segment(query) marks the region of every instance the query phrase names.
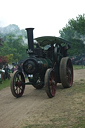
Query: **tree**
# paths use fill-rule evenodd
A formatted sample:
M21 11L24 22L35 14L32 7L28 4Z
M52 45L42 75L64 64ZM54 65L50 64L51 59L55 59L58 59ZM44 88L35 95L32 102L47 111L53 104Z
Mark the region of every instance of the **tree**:
M2 43L3 41L0 37L0 46L2 46Z
M8 35L5 40L5 42L3 42L3 46L4 47L0 48L0 55L7 56L9 57L7 58L11 57L13 57L7 60L11 60L11 59L15 62L16 62L23 59L23 58L27 57L26 50L26 46L28 45L24 44L22 37L23 38L22 36L18 36L18 37L12 35ZM12 55L14 56L9 56Z
M12 63L13 59L13 54L8 54L10 55L6 55L7 61L9 64Z
M7 63L7 57L5 56L0 56L0 70L3 66L3 64Z
M17 62L26 58L27 57L26 48L27 50L27 45L24 41L25 37L26 39L26 34L25 30L20 30L18 26L16 25L10 25L4 28L1 28L0 32L0 36L1 36L0 38L4 38L3 39L3 45L4 46L0 47L0 56L7 56L8 60L6 60L10 63L12 62L10 61Z
M85 53L85 14L81 15L77 15L79 16L75 18L77 19L72 19L68 21L68 25L67 23L66 25L63 29L59 31L60 35L60 37L61 37L71 42L71 49L69 50L69 54L72 55L78 55L84 53Z

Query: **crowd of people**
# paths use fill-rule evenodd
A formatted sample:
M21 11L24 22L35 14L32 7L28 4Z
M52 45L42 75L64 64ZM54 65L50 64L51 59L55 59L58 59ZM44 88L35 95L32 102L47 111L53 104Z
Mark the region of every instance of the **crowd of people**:
M9 65L3 65L2 72L2 80L9 79L10 79L10 70L8 66Z
M16 70L22 71L22 65L20 64L16 65L12 65L11 69L10 66L8 64L4 64L6 65L3 65L3 67L1 71L2 71L2 80L10 79L11 77L11 75L10 74L14 72Z

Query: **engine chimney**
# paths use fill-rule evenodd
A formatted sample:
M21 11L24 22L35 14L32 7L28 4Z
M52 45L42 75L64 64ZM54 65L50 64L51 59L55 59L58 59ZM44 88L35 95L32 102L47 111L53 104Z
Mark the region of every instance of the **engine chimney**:
M33 53L34 48L33 39L33 29L35 28L26 28L28 41L28 53Z

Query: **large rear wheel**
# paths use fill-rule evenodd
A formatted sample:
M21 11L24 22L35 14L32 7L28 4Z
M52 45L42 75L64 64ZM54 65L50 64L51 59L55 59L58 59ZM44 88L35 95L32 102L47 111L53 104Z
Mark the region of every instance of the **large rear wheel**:
M47 70L45 76L45 89L48 96L50 98L54 97L56 93L56 85L57 87L56 83L57 85L55 74L52 68L48 69Z
M11 91L14 97L18 98L22 96L24 92L25 86L25 79L23 73L18 71L17 69L13 74L13 76L11 78L11 83L10 88L11 86Z
M73 66L70 58L69 57L65 57L61 59L60 66L60 76L61 82L64 88L68 88L72 86L73 84Z

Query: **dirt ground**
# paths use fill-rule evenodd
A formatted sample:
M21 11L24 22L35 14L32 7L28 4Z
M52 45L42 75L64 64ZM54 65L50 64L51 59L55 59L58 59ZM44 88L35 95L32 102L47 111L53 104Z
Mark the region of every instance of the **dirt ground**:
M38 124L44 125L44 126L49 124L50 126L56 123L56 125L57 127L54 128L58 128L58 127L61 122L61 126L65 125L66 127L66 121L69 126L69 128L74 123L76 123L78 117L77 116L78 113L80 117L83 116L84 113L85 115L85 108L84 110L85 104L85 95L77 92L76 93L72 90L75 89L74 86L77 86L76 84L85 80L85 69L80 69L82 70L75 70L74 73L74 85L72 88L67 89L63 89L63 88L60 84L59 87L57 89L56 96L53 98L48 98L46 93L45 92L44 88L41 90L37 90L33 87L29 85L27 86L26 87L24 94L21 98L16 99L16 98L12 96L10 89L10 87L8 87L0 91L0 128L22 128L27 125L36 125L36 128ZM83 104L80 108L80 105L83 100L84 102ZM74 117L75 115L76 119L74 121ZM83 93L85 94L85 92ZM82 115L81 114L82 111Z

